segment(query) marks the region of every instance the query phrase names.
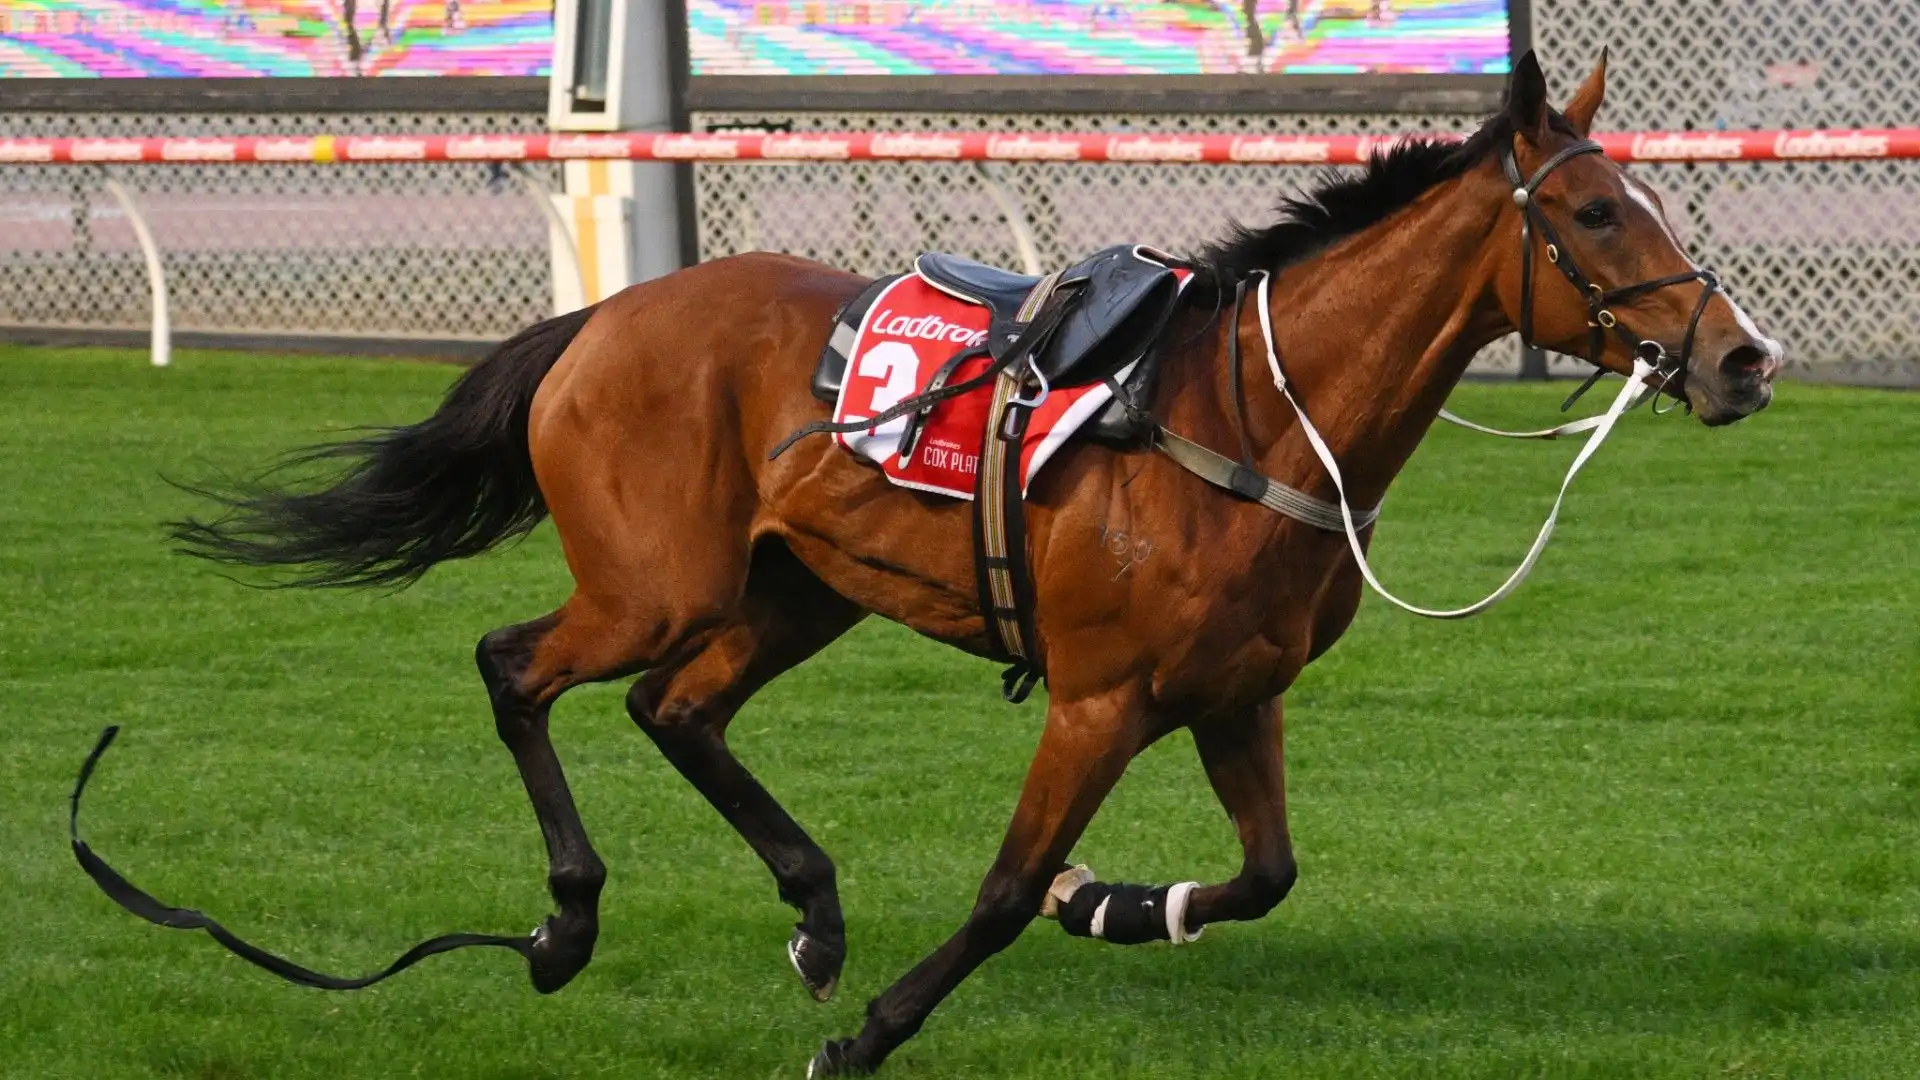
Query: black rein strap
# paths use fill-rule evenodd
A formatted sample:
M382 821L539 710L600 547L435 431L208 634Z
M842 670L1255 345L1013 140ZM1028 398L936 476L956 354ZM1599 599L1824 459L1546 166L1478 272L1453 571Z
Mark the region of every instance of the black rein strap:
M357 978L341 978L310 970L246 942L197 909L169 907L137 887L95 854L79 835L77 822L82 794L97 765L119 731L117 726L107 726L83 765L70 798L69 829L72 849L81 867L109 898L126 910L156 925L177 929L204 930L232 953L290 982L323 990L356 990L376 984L431 956L466 947L497 947L510 949L530 959L534 939L526 936L508 937L467 933L446 934L418 944L377 973Z

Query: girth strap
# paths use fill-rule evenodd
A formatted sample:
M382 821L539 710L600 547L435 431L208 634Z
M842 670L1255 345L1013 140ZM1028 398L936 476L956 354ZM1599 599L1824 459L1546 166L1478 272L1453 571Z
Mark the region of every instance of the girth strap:
M1002 674L1003 696L1009 703L1022 703L1045 674L1038 656L1034 619L1035 597L1027 562L1022 453L1029 418L1047 391L1036 370L1026 362L1044 342L1047 331L1037 335L1032 330L1046 321L1055 324L1066 305L1055 302L1053 294L1061 277L1057 274L1041 279L1025 299L1007 333L1013 343L1006 354L996 354L997 377L991 397L976 474L973 522L977 594L987 633L996 653L1012 663ZM1030 400L1021 394L1030 382L1040 383L1040 396Z
M99 761L118 733L118 726L107 726L83 765L70 798L69 830L72 849L81 867L109 898L126 910L158 926L205 931L232 953L290 982L323 990L355 990L374 985L433 955L468 947L497 947L510 949L531 960L534 939L526 936L509 937L468 933L445 934L419 943L377 973L356 978L343 978L314 971L246 942L201 911L167 906L136 886L102 860L80 838L77 825L81 797Z
M979 459L974 504L974 532L979 606L996 653L1012 663L1003 674L1003 696L1011 703L1023 702L1044 673L1037 656L1034 618L1035 601L1027 559L1022 478L1022 450L1031 408L1019 402L1023 369L1017 367L1002 374L995 384Z

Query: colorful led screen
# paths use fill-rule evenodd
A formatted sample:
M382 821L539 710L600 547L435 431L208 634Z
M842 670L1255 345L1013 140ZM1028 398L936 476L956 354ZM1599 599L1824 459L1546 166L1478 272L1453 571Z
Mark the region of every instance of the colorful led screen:
M911 75L915 76L1325 74L1405 73L1442 74L1506 73L1510 64L1508 0L687 0L692 74L724 76Z
M542 76L551 71L553 0L0 0L0 78L96 77L419 76Z
M1508 0L686 0L689 50L693 75L831 76L836 75L1208 75L1229 74L1504 73L1508 66ZM0 0L0 77L545 76L550 70L554 0Z

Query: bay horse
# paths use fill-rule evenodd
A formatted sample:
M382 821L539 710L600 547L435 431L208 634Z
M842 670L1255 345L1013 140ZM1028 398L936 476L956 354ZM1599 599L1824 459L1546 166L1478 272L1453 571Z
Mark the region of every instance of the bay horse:
M875 613L978 656L990 651L977 598L968 504L898 488L828 440L805 440L774 459L768 451L825 411L806 388L835 312L866 279L802 259L759 252L696 265L521 332L460 378L428 419L306 455L346 463L326 486L288 492L263 484L227 494L222 517L175 526L188 552L233 564L278 568L304 586L402 586L442 561L476 555L552 516L575 587L557 611L485 634L475 652L500 737L516 761L548 848L554 912L522 947L540 993L564 987L591 959L605 869L582 824L548 733L548 709L569 687L640 673L625 701L630 718L766 863L782 899L800 912L788 955L816 998L832 993L847 950L833 862L728 749L727 725L756 690ZM959 930L871 1002L859 1034L825 1044L808 1066L813 1076L871 1071L919 1029L940 1001L1048 906L1070 931L1118 942L1192 940L1208 923L1264 917L1295 885L1284 785L1281 695L1349 627L1363 591L1356 550L1342 537L1208 487L1159 454L1078 443L1035 481L1026 510L1036 629L1049 692L1044 729L1001 848ZM1604 93L1605 55L1562 112L1552 108L1532 54L1517 62L1504 109L1464 142L1404 141L1359 173L1284 202L1279 224L1237 232L1196 259L1149 410L1158 423L1217 449L1243 442L1258 471L1325 497L1333 490L1302 417L1260 386L1285 358L1288 391L1309 407L1355 506L1378 503L1479 349L1511 331L1625 375L1662 362L1662 390L1714 426L1765 407L1782 352L1683 251L1655 196L1586 140ZM1182 916L1158 922L1170 888L1090 883L1065 868L1078 837L1136 753L1180 727L1190 730L1207 778L1237 831L1245 862L1231 881L1184 888ZM1115 577L1105 539L1116 531L1150 541L1154 557ZM1267 274L1254 312L1230 302L1238 284ZM1056 877L1082 888L1061 902Z

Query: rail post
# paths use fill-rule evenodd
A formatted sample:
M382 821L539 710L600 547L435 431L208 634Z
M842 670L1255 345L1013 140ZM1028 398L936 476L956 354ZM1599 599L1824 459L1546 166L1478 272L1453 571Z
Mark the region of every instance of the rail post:
M562 260L571 270L579 291L583 306L594 301L587 293L586 276L581 262L577 243L567 222L554 204L555 193L521 164L513 163L513 172L523 188L540 208L549 225L551 234L557 239Z
M171 337L169 303L164 268L159 249L150 229L130 191L110 176L104 180L104 188L113 197L127 217L142 251L150 286L152 313L150 344L151 365L157 367L169 367L171 356Z
M973 168L981 183L1000 211L1010 230L1025 273L1037 276L1045 273L1039 256L1035 239L1021 203L985 162L973 161Z

